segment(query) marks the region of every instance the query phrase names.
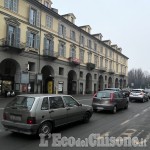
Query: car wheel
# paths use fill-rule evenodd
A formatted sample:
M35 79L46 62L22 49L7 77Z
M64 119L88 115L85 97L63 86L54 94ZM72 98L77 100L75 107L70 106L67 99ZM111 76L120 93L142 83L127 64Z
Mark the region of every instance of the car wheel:
M114 106L112 112L114 115L117 111L117 107L115 106Z
M144 97L142 100L142 103L146 102L145 101Z
M85 123L89 122L89 120L91 116L89 112L86 112L84 116L83 117L83 122Z
M48 136L52 131L52 124L49 122L44 122L46 123L42 123L40 127L39 126L38 135L41 134L45 134L43 135Z
M127 102L124 108L124 109L128 109L128 102Z

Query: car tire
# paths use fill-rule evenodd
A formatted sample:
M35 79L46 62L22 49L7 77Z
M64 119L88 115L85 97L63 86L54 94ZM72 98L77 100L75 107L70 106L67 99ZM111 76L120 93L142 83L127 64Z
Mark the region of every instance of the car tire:
M90 119L91 115L89 112L86 112L83 117L83 121L84 123L88 123Z
M46 136L48 136L52 131L52 123L48 122L45 122L41 124L38 130L38 135L43 134Z
M112 112L114 115L117 111L117 107L115 106L114 106Z
M146 102L145 101L144 97L142 100L142 103Z

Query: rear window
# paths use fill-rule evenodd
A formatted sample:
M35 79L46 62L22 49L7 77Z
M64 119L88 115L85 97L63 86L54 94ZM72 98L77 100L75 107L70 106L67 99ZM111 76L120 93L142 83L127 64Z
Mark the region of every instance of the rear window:
M33 104L35 100L35 98L33 97L29 97L19 96L17 97L8 104L7 107L13 107L18 108L18 107L30 110L31 109Z
M142 92L142 90L132 90L133 93L138 93Z
M110 98L110 92L98 92L97 94L97 98Z

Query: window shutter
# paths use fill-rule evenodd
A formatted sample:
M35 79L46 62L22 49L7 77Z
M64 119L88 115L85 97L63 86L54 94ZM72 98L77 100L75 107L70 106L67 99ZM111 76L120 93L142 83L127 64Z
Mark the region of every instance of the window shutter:
M35 49L39 49L40 47L40 36L37 34L35 37L35 43L34 47Z
M61 55L61 43L59 43L58 46L58 51L60 57Z
M63 35L65 39L66 35L66 27L64 25L64 35Z
M9 5L8 0L4 0L4 6L5 8L9 8Z
M72 30L70 30L70 39L72 39Z
M6 43L9 44L9 25L7 25L7 32Z
M31 7L30 5L29 12L29 23L32 24L32 20L31 11Z
M17 27L16 30L16 36L15 43L16 41L15 45L16 43L16 47L20 48L20 28Z
M58 27L58 35L61 35L61 24L59 22Z
M72 57L72 47L70 47L70 57Z
M30 31L27 31L26 34L26 46L29 47L30 45Z
M81 45L82 42L82 38L80 34L79 39Z
M39 27L40 27L40 11L37 11L36 22L36 26Z
M66 45L64 43L64 57L66 57Z
M54 53L54 42L55 41L51 40L50 45L50 53L53 57Z
M44 37L44 54L47 55L48 55L47 43L47 39L48 38Z
M17 13L18 11L18 0L13 0L13 11Z
M87 46L89 49L89 40L87 38Z

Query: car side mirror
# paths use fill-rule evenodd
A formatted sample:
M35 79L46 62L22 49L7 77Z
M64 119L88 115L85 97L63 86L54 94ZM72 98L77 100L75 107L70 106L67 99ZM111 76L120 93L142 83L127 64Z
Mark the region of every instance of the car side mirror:
M79 106L82 106L81 102L80 104L79 102Z

